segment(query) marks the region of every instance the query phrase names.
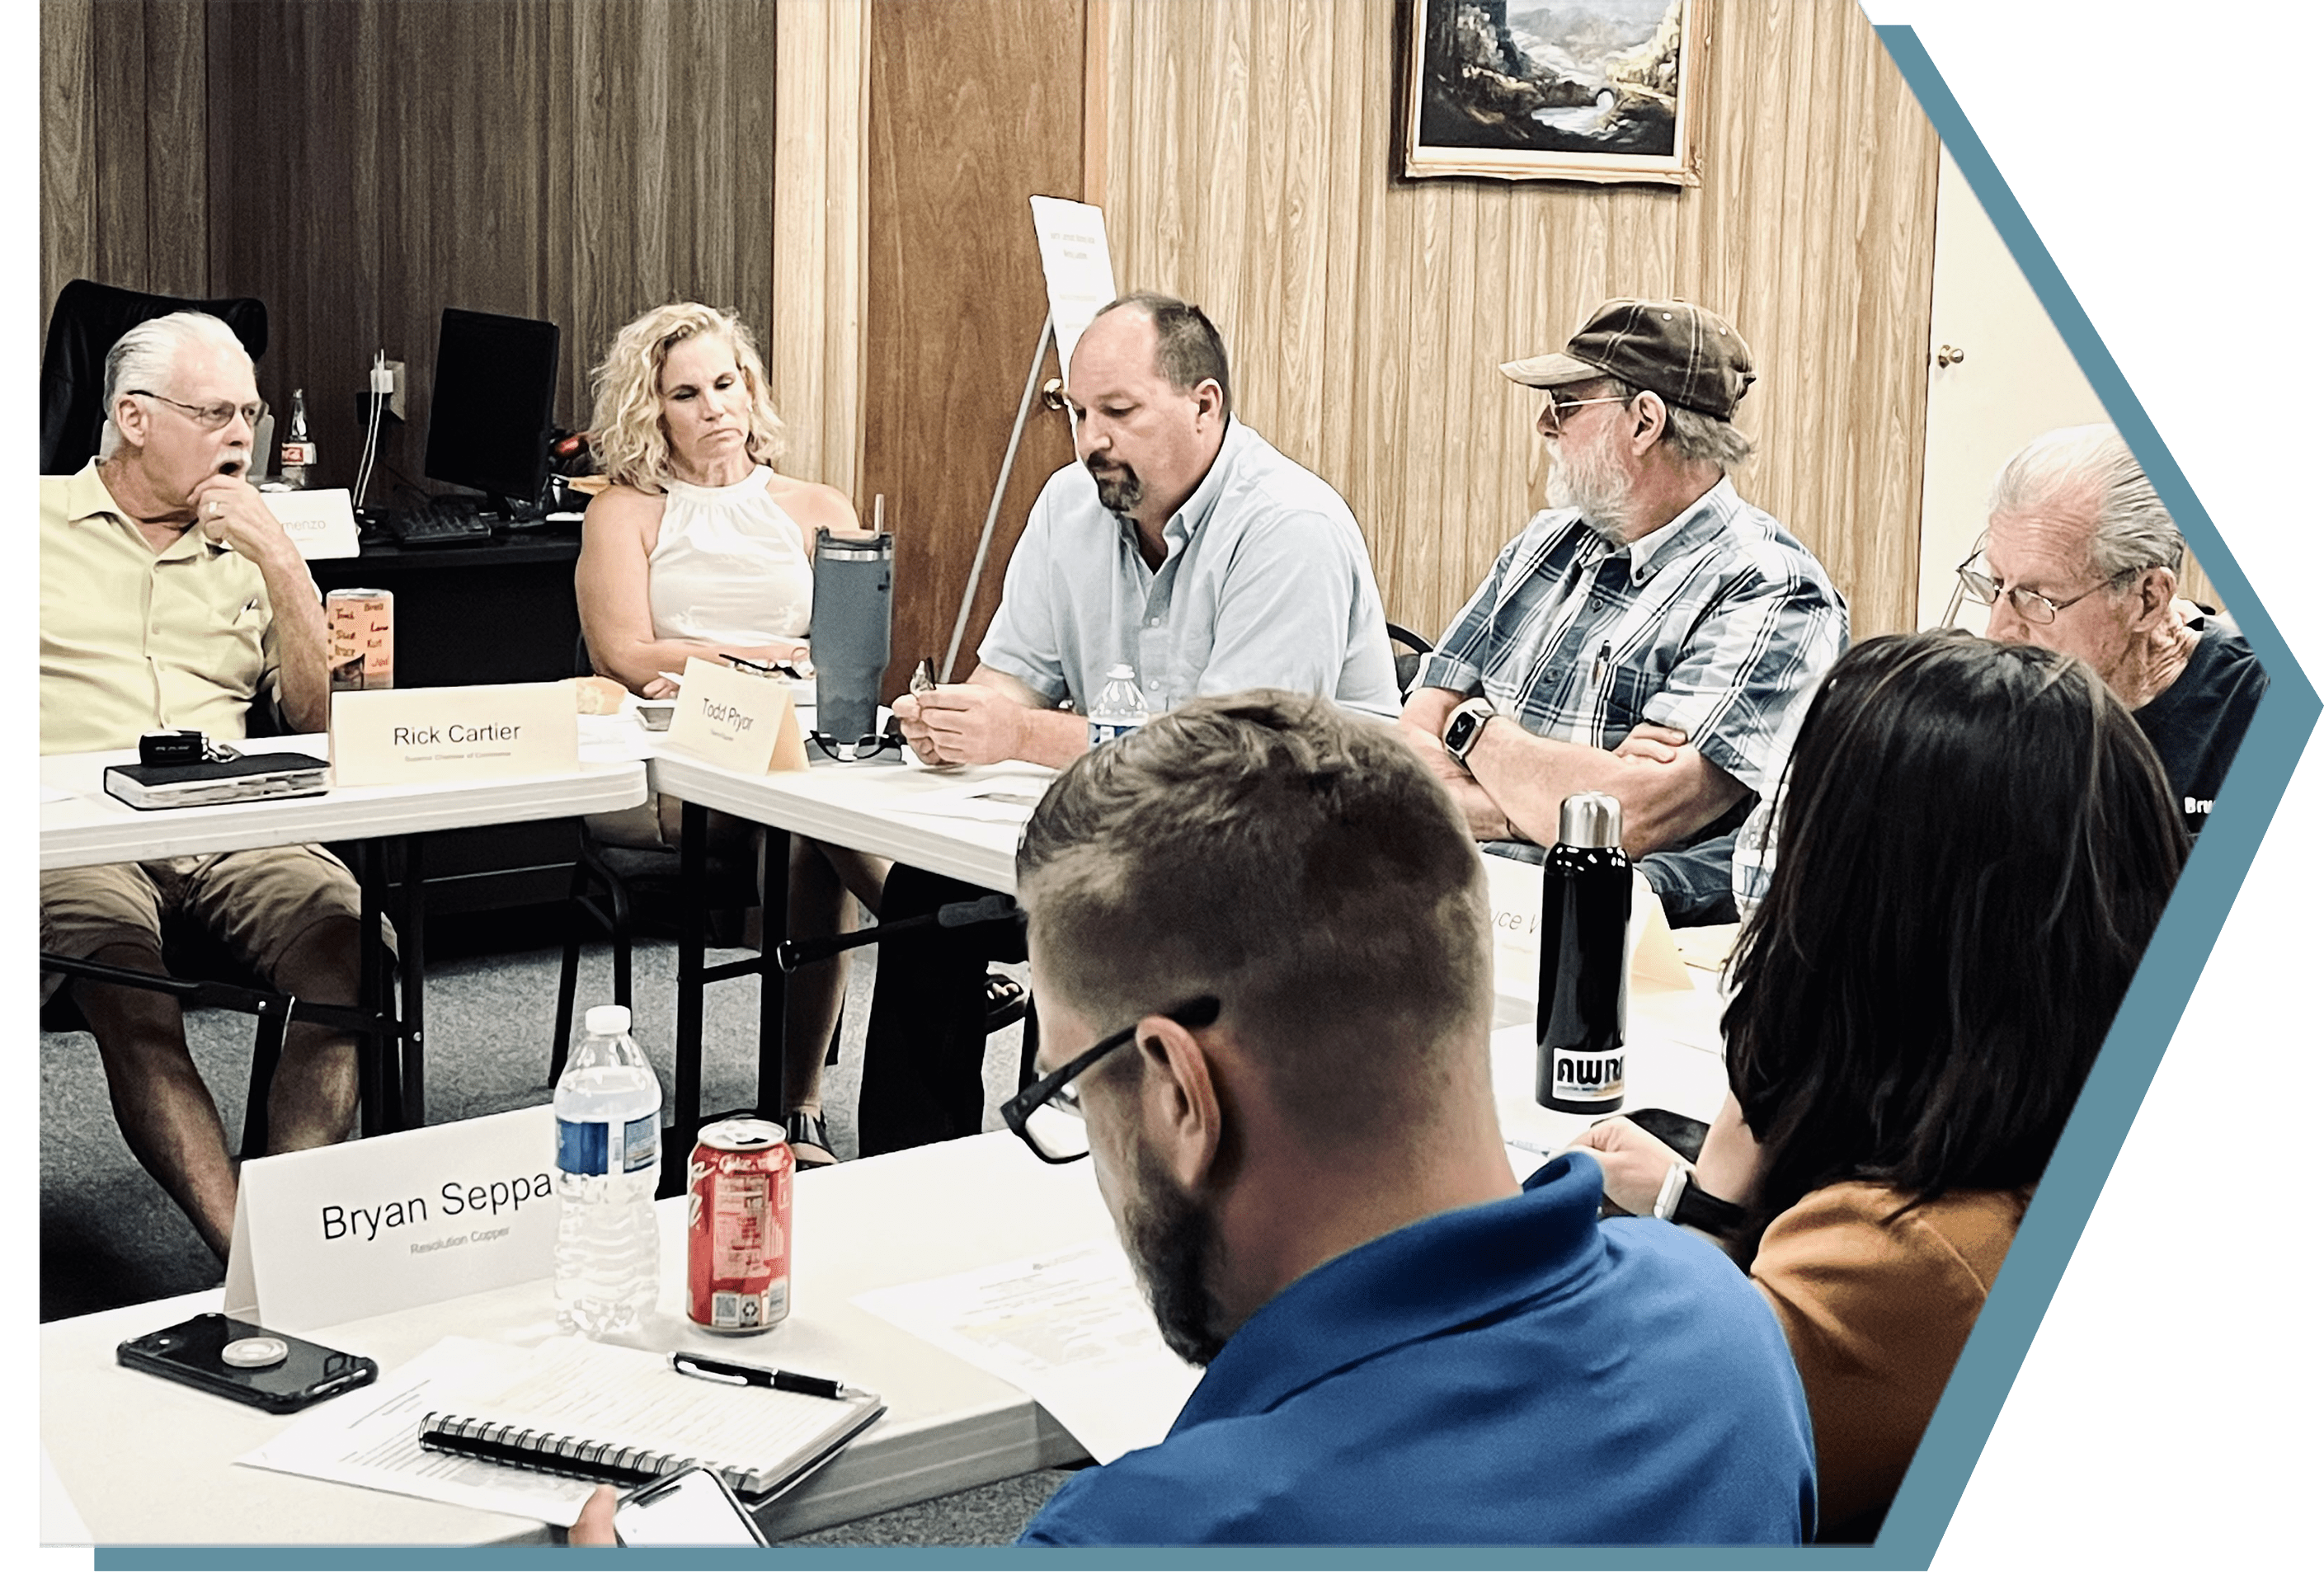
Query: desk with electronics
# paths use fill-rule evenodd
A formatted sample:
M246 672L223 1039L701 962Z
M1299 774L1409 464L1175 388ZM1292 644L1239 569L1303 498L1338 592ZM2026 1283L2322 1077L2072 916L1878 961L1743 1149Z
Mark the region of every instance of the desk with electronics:
M885 1413L828 1462L757 1511L767 1534L786 1537L1038 1469L1114 1455L1160 1438L1197 1376L1164 1349L1131 1280L1086 1165L1045 1165L1007 1130L819 1170L796 1179L790 1315L764 1334L736 1340L708 1335L686 1320L686 1203L668 1196L657 1207L663 1261L657 1312L617 1341L655 1369L678 1350L835 1378L883 1400ZM292 1416L276 1416L119 1365L115 1346L228 1304L216 1290L43 1325L41 1439L63 1500L44 1536L72 1534L74 1516L98 1543L468 1543L540 1539L572 1515L586 1483L445 1456L401 1465L395 1491L374 1490L387 1454L415 1455L409 1437L420 1412L474 1388L481 1371L554 1360L572 1337L558 1337L545 1257L537 1276L449 1300L314 1325L258 1314L255 1322L377 1362L379 1381ZM589 764L575 778L606 798L652 789L708 801L765 824L898 856L1007 890L1033 767L932 772L914 765L825 762L803 773L751 774L660 749L625 714L588 720ZM1658 975L1634 971L1628 1103L1710 1119L1724 1092L1713 975L1677 966L1665 931ZM420 809L390 791L352 788L318 799L189 812L185 829L78 796L43 804L43 858L118 856L131 844L184 846L255 835L258 821L332 812L383 830ZM1588 1124L1535 1103L1531 961L1505 943L1496 961L1502 997L1493 1045L1495 1095L1520 1177ZM465 795L471 810L529 788L510 779ZM1538 871L1515 865L1497 871L1496 893L1538 882ZM88 775L96 762L59 760L47 767L60 787ZM447 793L433 814L456 815Z

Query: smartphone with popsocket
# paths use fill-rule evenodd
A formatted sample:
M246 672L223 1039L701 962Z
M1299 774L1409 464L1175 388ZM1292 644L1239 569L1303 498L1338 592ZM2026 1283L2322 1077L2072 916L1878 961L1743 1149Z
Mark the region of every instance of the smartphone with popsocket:
M379 1372L376 1362L217 1313L206 1313L117 1346L118 1363L277 1414L294 1413L327 1397L372 1383Z
M619 1500L613 1517L616 1535L624 1546L767 1546L768 1540L724 1480L715 1470L698 1465L687 1467L632 1491Z

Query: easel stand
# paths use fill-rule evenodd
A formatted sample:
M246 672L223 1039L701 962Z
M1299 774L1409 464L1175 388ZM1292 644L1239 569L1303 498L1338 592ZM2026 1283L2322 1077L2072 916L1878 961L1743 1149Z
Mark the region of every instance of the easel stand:
M1055 339L1053 318L1045 316L1007 447L992 493L984 523L938 681L952 683L954 666L978 590L1004 495L1039 384L1042 364Z

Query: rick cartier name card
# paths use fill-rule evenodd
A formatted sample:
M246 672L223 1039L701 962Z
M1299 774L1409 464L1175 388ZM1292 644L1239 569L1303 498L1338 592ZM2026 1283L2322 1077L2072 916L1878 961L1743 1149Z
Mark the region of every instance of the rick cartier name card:
M331 746L337 787L349 787L541 775L574 770L578 764L578 729L572 686L562 682L338 692L332 695Z

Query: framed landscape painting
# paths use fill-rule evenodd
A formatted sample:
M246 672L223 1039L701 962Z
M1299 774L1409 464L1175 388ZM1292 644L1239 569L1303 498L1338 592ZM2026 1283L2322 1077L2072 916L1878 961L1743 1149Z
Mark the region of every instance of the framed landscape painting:
M1699 185L1702 87L1711 0L1406 0L1402 172L1411 178L1449 176Z

